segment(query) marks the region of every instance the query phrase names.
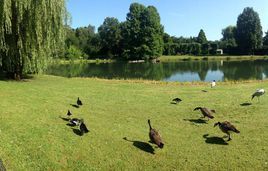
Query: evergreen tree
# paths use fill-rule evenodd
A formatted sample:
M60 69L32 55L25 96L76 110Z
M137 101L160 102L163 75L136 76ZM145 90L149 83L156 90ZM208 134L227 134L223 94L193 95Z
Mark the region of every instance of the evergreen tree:
M204 31L203 30L202 28L199 33L197 38L197 42L201 44L207 43L207 39Z

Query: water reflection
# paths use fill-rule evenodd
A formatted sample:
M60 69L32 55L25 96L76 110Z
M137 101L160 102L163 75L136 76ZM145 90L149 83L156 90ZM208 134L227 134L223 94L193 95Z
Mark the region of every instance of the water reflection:
M183 61L156 63L126 63L122 62L108 63L103 63L97 64L93 63L87 64L83 63L79 64L63 64L53 65L49 67L46 73L48 74L61 76L68 77L96 77L110 79L114 78L125 79L145 79L154 80L177 81L207 81L216 80L220 81L229 80L241 80L254 79L261 80L266 78L268 74L268 60L257 60L253 61Z

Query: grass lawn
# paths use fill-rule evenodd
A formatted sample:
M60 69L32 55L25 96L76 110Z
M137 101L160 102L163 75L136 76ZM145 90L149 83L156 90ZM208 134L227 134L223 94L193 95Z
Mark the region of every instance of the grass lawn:
M255 99L251 101L251 94L258 88L268 89L268 81L238 82L221 82L212 90L207 83L170 83L150 81L89 79L85 78L66 78L50 76L37 76L30 80L18 82L12 81L0 81L0 117L1 121L0 130L0 156L7 170L136 170L268 170L268 99L267 94L260 98L260 103ZM90 130L90 132L82 137L75 134L71 127L67 126L65 121L58 117L65 116L69 108L75 117L82 117ZM225 135L217 128L212 127L216 121L231 121L242 133L232 135L233 140L226 143L219 138ZM147 118L151 119L152 126L160 132L165 143L164 149L160 149L149 143ZM196 106L204 106L216 110L215 118L205 123L199 123L200 111L192 111ZM78 95L84 104L81 108L75 108L70 105L75 103ZM183 102L176 105L170 103L172 98L179 96ZM239 105L248 102L253 105L245 106ZM207 93L200 91L204 89L209 91ZM131 141L125 141L124 137Z

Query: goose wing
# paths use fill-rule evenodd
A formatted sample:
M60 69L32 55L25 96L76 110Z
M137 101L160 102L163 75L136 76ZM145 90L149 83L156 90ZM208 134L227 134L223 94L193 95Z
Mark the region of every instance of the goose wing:
M227 121L226 121L222 123L222 125L226 130L231 131L238 133L240 133L240 131L236 129L236 127L229 122Z
M204 116L206 116L212 119L215 117L213 116L212 115L212 111L204 107L204 108L201 109L202 112Z
M151 141L159 146L162 144L163 144L161 136L158 132L159 131L154 130L156 129L151 129L150 131L150 135L149 133Z

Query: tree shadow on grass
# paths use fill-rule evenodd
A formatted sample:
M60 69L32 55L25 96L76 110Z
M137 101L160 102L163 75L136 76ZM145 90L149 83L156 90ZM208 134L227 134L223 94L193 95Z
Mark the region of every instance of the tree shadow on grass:
M208 124L207 121L208 120L204 120L199 118L200 119L185 119L183 120L187 121L198 124Z
M70 104L72 107L79 108L79 106L75 104Z
M154 152L154 148L148 143L140 141L138 141L128 140L127 137L122 138L125 140L133 143L133 146L137 147L135 148L139 148L139 149L148 153L155 154Z
M31 75L24 74L22 75L20 80L16 80L14 79L14 75L10 73L5 72L7 71L2 71L4 70L0 67L0 80L3 81L14 81L27 82L32 79L35 78Z
M205 142L209 144L225 145L229 145L228 144L223 138L219 137L217 137L213 136L209 137L209 134L205 134L204 133L203 138L205 138Z
M241 102L240 106L248 106L252 105L252 103L246 102L242 103Z
M175 105L179 103L174 102L170 102L170 104L174 104Z

